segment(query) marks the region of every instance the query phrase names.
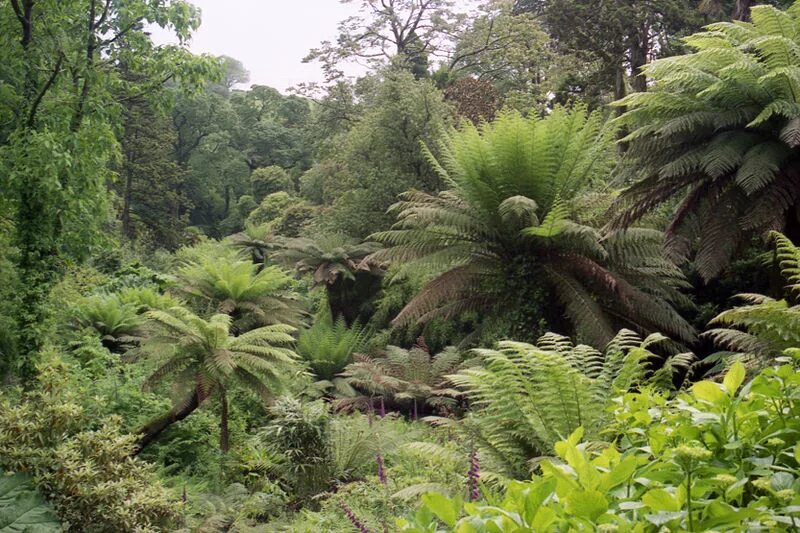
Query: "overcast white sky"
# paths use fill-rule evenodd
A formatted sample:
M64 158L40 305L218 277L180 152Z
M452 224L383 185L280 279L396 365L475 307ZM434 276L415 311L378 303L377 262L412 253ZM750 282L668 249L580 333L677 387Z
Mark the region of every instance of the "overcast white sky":
M202 10L202 25L193 37L190 47L193 52L229 56L240 60L251 73L251 84L268 85L282 91L301 82L322 81L324 76L318 63L302 64L301 59L322 40L334 40L337 34L337 22L357 12L357 4L342 4L337 0L190 0ZM156 40L164 40L160 32L154 32Z

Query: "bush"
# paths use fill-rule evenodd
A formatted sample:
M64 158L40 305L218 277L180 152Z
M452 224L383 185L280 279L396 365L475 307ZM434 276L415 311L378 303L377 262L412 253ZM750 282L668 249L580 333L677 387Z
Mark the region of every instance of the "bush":
M492 497L476 505L465 506L460 498L450 499L432 493L424 498L422 510L400 524L409 532L447 531L709 531L795 531L800 512L800 454L800 374L797 363L800 350L793 350L795 362L766 370L742 388L746 372L741 362L733 365L721 383L701 381L675 399L649 390L627 393L618 399L614 425L607 432L612 444L602 445L581 443L582 427L555 446L556 458L541 461L533 481L511 483L503 498Z
M41 366L37 388L17 398L3 397L0 401L0 468L7 471L29 474L43 495L52 502L66 530L103 533L110 531L172 531L178 522L180 505L158 482L151 466L132 457L135 436L122 434L120 418L114 417L98 420L77 401L83 392L67 382L68 368L56 359Z

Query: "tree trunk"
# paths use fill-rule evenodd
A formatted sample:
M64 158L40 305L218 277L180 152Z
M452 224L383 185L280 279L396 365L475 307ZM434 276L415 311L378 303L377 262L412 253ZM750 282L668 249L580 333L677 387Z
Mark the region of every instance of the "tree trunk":
M615 77L614 98L616 102L626 96L625 71L623 66L621 63L616 66L615 73ZM620 143L616 146L620 155L624 154L627 150L627 145L623 143ZM616 116L621 116L626 110L624 106L615 107ZM618 134L618 139L624 138L627 134L625 128L620 128Z
M230 446L228 416L228 403L224 387L220 387L221 418L220 419L220 449L223 454L227 454Z
M123 235L131 239L134 237L133 230L131 223L131 215L130 215L132 199L132 193L133 173L131 168L127 168L126 174L125 189L123 197L123 207L121 216L122 230ZM132 164L132 157L128 159Z
M224 188L224 218L228 217L230 209L231 192L231 188L228 184Z
M143 449L153 441L165 430L174 423L183 420L196 410L202 402L202 399L199 390L195 389L184 401L174 407L165 415L145 425L139 432L141 436L136 444L134 455L138 455Z
M647 80L645 74L641 71L647 64L649 49L649 30L645 24L639 30L631 35L629 52L630 56L631 77L631 86L634 92L647 92Z
M746 21L750 21L750 9L752 4L752 0L736 0L733 10L732 15L732 20Z

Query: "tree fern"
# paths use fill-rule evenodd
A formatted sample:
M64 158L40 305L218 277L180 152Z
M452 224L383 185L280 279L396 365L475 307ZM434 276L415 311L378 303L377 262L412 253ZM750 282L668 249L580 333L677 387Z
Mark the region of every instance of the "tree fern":
M666 240L674 256L686 258L692 244L696 249L696 269L707 280L723 271L739 244L752 235L786 227L796 229L800 205L800 175L796 171L800 133L800 4L796 3L786 11L764 5L752 8L752 22L715 23L685 40L695 51L687 55L661 59L646 67L646 75L655 81L650 91L631 95L617 103L628 110L618 120L631 131L625 141L630 143L622 179L636 182L622 194L614 227L626 227L659 205L680 197Z
M139 307L133 303L122 299L117 294L89 296L75 306L72 315L71 328L77 330L89 329L100 336L103 346L113 353L121 354L138 345L143 338L145 321L139 312Z
M232 330L232 318L225 314L216 314L206 320L182 307L174 307L166 311L154 310L146 314L161 334L151 337L143 347L143 354L155 360L159 365L145 383L150 387L171 377L179 389L188 390L187 395L177 401L170 412L146 425L141 431L140 448L149 443L171 424L188 416L212 395L218 397L222 403L221 444L223 451L227 451L227 408L226 389L235 384L248 388L264 399L270 397L281 384L286 371L291 370L298 357L290 347L294 342L294 327L284 324L268 325L234 336Z
M786 349L800 346L800 305L791 305L785 300L779 300L756 294L741 294L736 297L745 304L724 311L711 321L711 325L717 326L704 334L710 338L719 346L752 360L756 366L762 366L783 355ZM800 249L781 233L773 232L772 237L776 243L777 255L784 276L789 283L788 288L792 291L797 291L800 269Z
M461 422L444 422L452 425L491 457L495 464L501 465L505 475L524 478L530 474L528 460L543 454L552 453L554 444L580 427L585 428L588 439L599 437L607 421L608 408L614 397L635 387L649 385L672 387L672 372L685 369L692 360L685 354L668 358L666 365L650 348L666 339L657 334L643 339L630 330L621 330L603 352L585 345L574 345L568 338L551 333L543 336L536 345L507 341L501 342L497 350L476 350L484 362L484 366L466 369L448 377L463 392L472 405L472 413ZM652 374L652 367L656 361L663 370Z
M394 319L396 325L427 321L434 317L448 318L471 311L491 315L515 314L520 330L536 330L547 308L551 327L575 331L582 340L601 347L610 340L616 327L623 326L645 331L663 331L686 341L695 337L691 327L672 309L671 303L683 299L676 290L686 285L679 270L662 256L660 233L635 230L606 237L597 229L576 222L579 199L591 190L593 183L605 177L614 163L613 132L599 114L591 114L581 107L570 111L559 107L544 119L522 117L511 112L480 128L468 125L448 136L441 146L439 160L430 160L450 189L435 195L411 190L392 208L399 220L392 229L372 236L388 247L370 256L377 261L390 260L407 270L433 271L437 274ZM534 300L542 302L538 310L532 310ZM568 324L560 324L565 313Z
M178 270L178 291L185 296L199 309L213 313L225 313L232 317L235 330L241 332L256 327L273 324L287 324L298 325L303 315L302 306L292 288L292 279L277 266L273 266L262 268L248 261L223 259L207 256L203 256L198 259L187 263Z
M382 403L388 402L393 405L403 407L410 416L416 419L427 406L438 412L445 412L454 406L460 393L449 387L445 376L463 366L464 362L461 353L452 347L445 348L442 352L432 355L424 345L419 344L407 350L396 346L388 346L383 353L373 356L364 356L347 367L341 375L357 390L361 391L363 396L339 401L339 407L344 408L352 406L374 406L376 400Z
M333 320L328 309L318 314L312 326L301 331L297 343L297 352L309 365L312 371L319 380L323 380L341 389L345 385L338 376L353 359L353 354L367 351L371 338L371 331L356 322L349 328L343 317Z
M381 264L368 258L370 254L381 248L380 244L373 242L362 242L342 234L334 233L298 238L286 239L279 250L272 255L276 261L295 269L301 274L309 274L315 286L325 286L328 303L335 319L342 315L348 324L353 324L360 316L364 322L366 318L360 308L364 302L370 300L379 291L383 269Z

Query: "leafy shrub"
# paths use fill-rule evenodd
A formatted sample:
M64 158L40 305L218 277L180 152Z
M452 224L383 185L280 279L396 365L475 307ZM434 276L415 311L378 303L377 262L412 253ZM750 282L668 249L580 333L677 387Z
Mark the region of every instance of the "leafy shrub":
M24 393L20 399L4 397L0 401L0 469L29 474L43 495L52 502L59 517L67 531L93 532L122 531L172 531L178 518L179 504L157 481L151 466L132 457L136 436L121 433L121 422L118 418L96 419L91 412L82 407L78 401L83 391L67 381L68 368L62 363L54 359L39 368L39 382L34 390Z
M264 197L257 208L248 215L247 224L256 225L261 225L273 221L278 218L283 211L288 208L298 200L285 191L272 193Z
M491 497L476 505L463 505L461 500L431 494L424 499L422 510L408 520L400 520L405 532L462 531L664 531L795 531L800 512L800 457L797 452L800 433L800 376L797 363L800 351L792 351L796 362L765 370L744 388L745 368L740 362L733 365L721 383L702 381L674 399L648 389L621 395L608 434L613 443L601 448L580 443L584 429L578 428L569 438L555 445L556 458L540 461L533 481L512 483L502 498Z

